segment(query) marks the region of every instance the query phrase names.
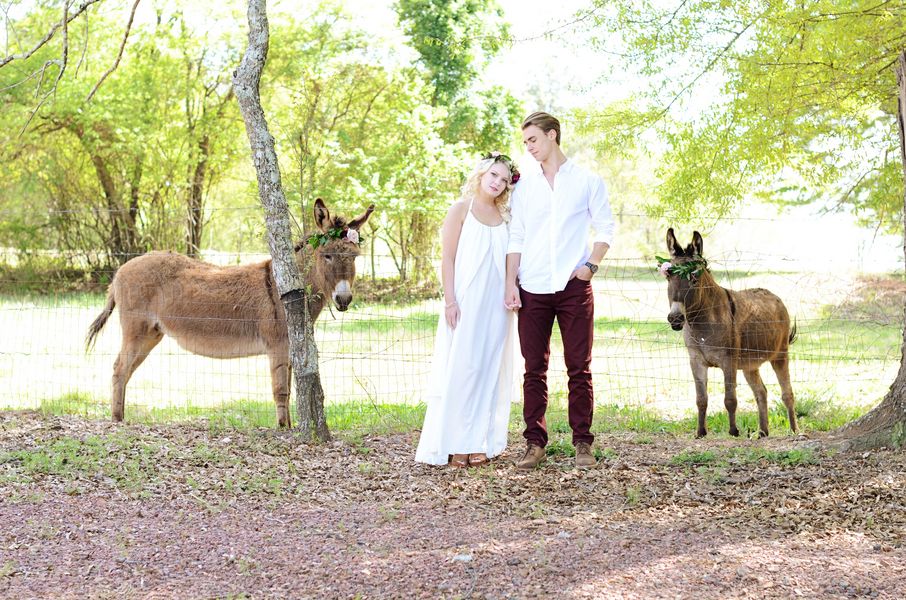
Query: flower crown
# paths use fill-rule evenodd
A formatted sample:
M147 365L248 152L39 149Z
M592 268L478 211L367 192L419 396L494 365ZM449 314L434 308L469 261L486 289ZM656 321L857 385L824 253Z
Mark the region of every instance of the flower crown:
M307 242L314 249L326 244L332 239L343 239L352 243L360 245L365 239L358 231L348 227L335 227L330 229L325 233L317 233L313 234L307 238Z
M510 170L511 174L511 185L515 185L520 178L520 174L515 162L508 156L497 151L492 151L482 155L482 160L493 160L495 162L500 162Z
M699 275L701 271L707 269L707 260L696 254L692 259L680 264L672 264L669 259L658 256L654 256L658 262L658 271L662 276L666 277L670 274L677 275L685 279L690 280Z

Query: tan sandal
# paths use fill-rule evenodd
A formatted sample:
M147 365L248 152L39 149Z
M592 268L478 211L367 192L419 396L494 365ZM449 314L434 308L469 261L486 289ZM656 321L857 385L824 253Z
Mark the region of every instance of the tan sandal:
M470 454L468 458L469 466L475 467L483 465L488 463L489 459L485 453L474 453Z
M453 454L450 463L451 466L457 468L464 468L468 466L469 462L469 455L465 454Z

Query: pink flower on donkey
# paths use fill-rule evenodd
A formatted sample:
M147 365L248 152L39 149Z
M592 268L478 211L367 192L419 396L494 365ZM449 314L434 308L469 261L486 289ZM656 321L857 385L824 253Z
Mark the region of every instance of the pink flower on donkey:
M672 264L669 262L662 262L658 267L658 271L663 277L667 277L669 273L670 268L672 268Z

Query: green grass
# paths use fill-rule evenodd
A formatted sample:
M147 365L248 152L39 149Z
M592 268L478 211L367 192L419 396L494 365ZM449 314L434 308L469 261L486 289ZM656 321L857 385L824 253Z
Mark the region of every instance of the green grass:
M237 494L259 494L277 498L288 492L284 478L285 474L276 467L244 468L243 455L227 447L221 450L202 442L183 445L164 444L127 430L119 430L105 435L93 435L83 438L70 437L66 434L47 440L34 447L0 452L0 464L5 482L30 483L49 476L63 481L65 491L70 494L81 494L87 478L93 483L115 487L138 499L148 497L158 482L175 477L194 492L214 488ZM206 467L226 467L231 474L214 480L206 476ZM212 511L218 510L216 506L210 505L202 498L196 497L203 507Z
M819 361L862 360L889 360L903 342L899 323L888 324L865 320L845 320L828 316L815 319L798 320L798 339L791 348L793 360ZM332 330L341 328L346 334L367 333L372 337L402 332L433 332L437 325L438 313L421 310L410 310L400 313L400 307L392 305L363 305L355 308L361 312L367 312L375 316L342 321L327 319L319 320L319 326ZM628 339L658 349L665 345L682 346L682 337L667 325L665 308L663 319L641 319L622 317L601 317L595 320L595 334L597 338ZM0 294L0 305L28 305L37 309L101 307L105 300L105 293L65 292L51 295L29 291ZM554 327L554 338L559 340L559 331Z
M663 282L663 278L657 273L657 263L653 256L650 263L645 265L634 265L624 261L605 261L603 266L607 266L606 277L623 281L628 281L648 282L652 281ZM715 263L711 265L712 274L724 285L732 286L732 282L760 275L758 272L719 268L719 264ZM788 274L791 272L773 271L772 275ZM666 256L666 251L658 251L659 255Z
M403 316L391 314L358 319L342 322L326 321L323 326L329 329L341 329L345 334L366 333L372 336L402 332L432 332L437 328L438 314L420 311L418 312L410 312ZM378 315L382 312L381 307L373 307L361 308Z
M128 422L149 424L197 420L206 420L211 428L227 428L246 429L276 427L275 406L269 402L245 400L227 403L217 408L190 406L150 408L127 404L126 417ZM409 432L420 427L424 418L425 404L373 403L363 400L343 403L328 403L324 408L331 431L385 433ZM631 433L691 436L696 431L697 421L694 408L690 408L687 415L678 419L665 418L652 408L609 404L596 406L592 431L601 434ZM827 431L835 429L865 413L867 408L844 406L806 396L797 402L800 431ZM93 419L109 419L109 407L105 399L94 398L84 394L67 394L60 397L41 401L39 411L53 415L78 415ZM554 398L548 408L548 430L553 441L559 436L569 437L570 431L565 401ZM721 402L715 402L708 413L707 426L710 437L728 437L729 421ZM773 436L790 435L785 408L778 400L769 412L769 429ZM753 435L758 432L758 416L755 410L737 411L737 423L743 437ZM522 404L515 403L511 406L510 431L519 431L523 427ZM549 451L562 452L573 457L571 444L564 441L565 447L549 446ZM295 423L295 408L292 404L291 414Z
M692 436L697 429L697 410L692 406L684 417L677 419L668 418L649 407L611 405L596 405L592 431L601 434L633 433L642 434L668 434L678 436ZM819 431L831 431L865 414L869 408L841 404L805 396L797 402L797 413L800 432ZM706 424L709 437L729 437L729 420L721 399L717 399L709 408ZM568 412L565 403L552 403L547 410L548 430L552 437L559 435L569 436ZM779 401L769 409L769 431L772 436L791 436L785 406ZM758 433L758 414L753 405L752 410L737 410L737 424L741 436L752 437ZM511 413L510 427L517 430L522 427L522 404L514 404ZM644 435L638 443L644 443Z
M713 450L703 451L699 451L687 450L675 456L671 459L670 463L674 465L703 465L713 463L718 460L717 454Z
M678 419L665 418L652 408L614 405L596 405L592 431L604 434L627 432L657 434L690 435L697 430L697 411L692 406L685 417ZM797 402L800 429L804 431L827 431L835 429L865 413L867 409L863 407L841 406L837 404L807 398L802 401L802 410ZM710 436L728 436L729 420L721 399L710 407L706 422ZM570 433L566 405L551 404L548 409L548 430L552 433ZM785 406L779 402L769 412L769 430L774 435L789 435L789 430ZM737 424L743 436L758 432L758 410L737 410ZM510 426L521 421L521 405L514 405Z
M10 293L0 293L0 307L24 305L31 306L37 309L68 308L89 308L96 307L100 311L106 301L106 294L95 292L55 292L49 293L45 290L38 291L28 290L23 290Z
M27 483L41 476L56 476L72 480L89 473L94 478L107 479L126 490L140 492L148 483L157 480L157 470L154 456L158 449L155 444L144 439L138 439L126 431L106 436L90 436L84 439L64 437L38 448L9 451L0 453L0 464L12 466L10 478L16 478Z
M754 447L756 448L735 448L728 451L728 462L733 463L751 464L760 463L771 463L792 466L804 464L817 464L818 458L813 450L807 448L786 450L774 450Z
M790 349L791 359L814 362L851 362L867 360L887 361L899 356L899 348L902 342L902 329L898 323L888 324L865 320L861 321L833 319L814 319L797 322L798 337ZM671 330L666 320L666 309L663 319L647 320L602 317L595 319L595 337L607 340L631 340L634 344L634 351L659 351L669 346L680 347L684 345L682 334ZM555 327L554 336L558 340L558 332Z
M893 357L899 358L899 349L902 344L902 330L900 324L885 324L864 320L820 319L798 324L798 336L790 350L793 360L828 361L887 360Z
M421 425L425 408L419 401L437 324L436 301L408 305L364 304L334 321L327 312L318 324L328 423L333 431L409 432ZM74 414L101 419L110 418L106 393L118 339L110 330L94 354L86 356L82 351L85 330L104 302L104 294L67 292L51 295L23 292L0 296L0 308L9 342L0 355L0 386L6 391L0 402L11 407L38 407L49 414ZM607 390L598 397L609 402L596 406L593 430L601 434L631 432L641 441L655 434L691 436L696 428L694 400L681 334L671 331L664 318L625 317L599 317L595 323L595 383ZM800 337L792 349L799 426L804 432L832 430L859 416L886 392L889 367L899 363L900 327L859 320L846 321L828 317L799 321ZM127 393L126 417L129 422L152 423L202 419L217 428L275 428L275 410L269 399L269 379L264 364L215 361L157 350L138 371ZM569 434L562 358L553 356L548 421L552 436ZM729 426L723 405L720 373L710 370L711 396L707 425L710 436L726 436ZM769 367L762 367L770 400L769 427L772 435L789 435L786 413ZM758 419L751 393L740 376L738 424L744 436L758 432ZM650 281L654 268L624 266L611 273L621 286L628 280ZM522 428L521 405L515 404L511 416L511 431ZM688 404L681 414L677 412L677 394L688 394ZM657 408L663 400L674 406L669 415ZM559 331L554 327L554 355L559 354ZM250 374L227 380L223 374L246 373ZM192 403L203 394L206 407ZM86 372L91 375L91 384L81 383Z
M276 416L274 403L248 400L224 403L221 407L212 408L193 406L149 408L139 405L126 405L126 421L133 423L148 424L187 421L205 419L213 429L234 428L239 429L272 428L276 426ZM325 411L329 429L340 431L358 431L365 430L376 433L391 433L411 430L421 426L424 418L425 405L389 404L371 404L364 401L338 404L326 404ZM94 419L109 419L109 407L106 401L83 394L74 393L51 399L42 400L39 409L42 413L52 415L78 415ZM290 408L294 423L296 414L294 402Z
M775 464L785 466L792 466L817 464L819 458L812 449L773 450L759 447L738 447L709 450L686 450L672 457L668 463L673 466L688 468L696 473L711 483L722 483L725 477L727 468L733 466L747 466Z

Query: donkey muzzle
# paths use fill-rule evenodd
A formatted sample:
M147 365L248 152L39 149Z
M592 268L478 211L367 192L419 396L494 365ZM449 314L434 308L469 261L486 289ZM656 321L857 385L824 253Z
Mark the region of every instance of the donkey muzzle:
M333 302L338 310L342 312L347 310L352 300L352 293L348 280L342 280L337 285L332 295Z
M671 327L674 331L678 331L682 330L685 320L683 306L677 302L671 304L671 309L668 314L667 319Z

